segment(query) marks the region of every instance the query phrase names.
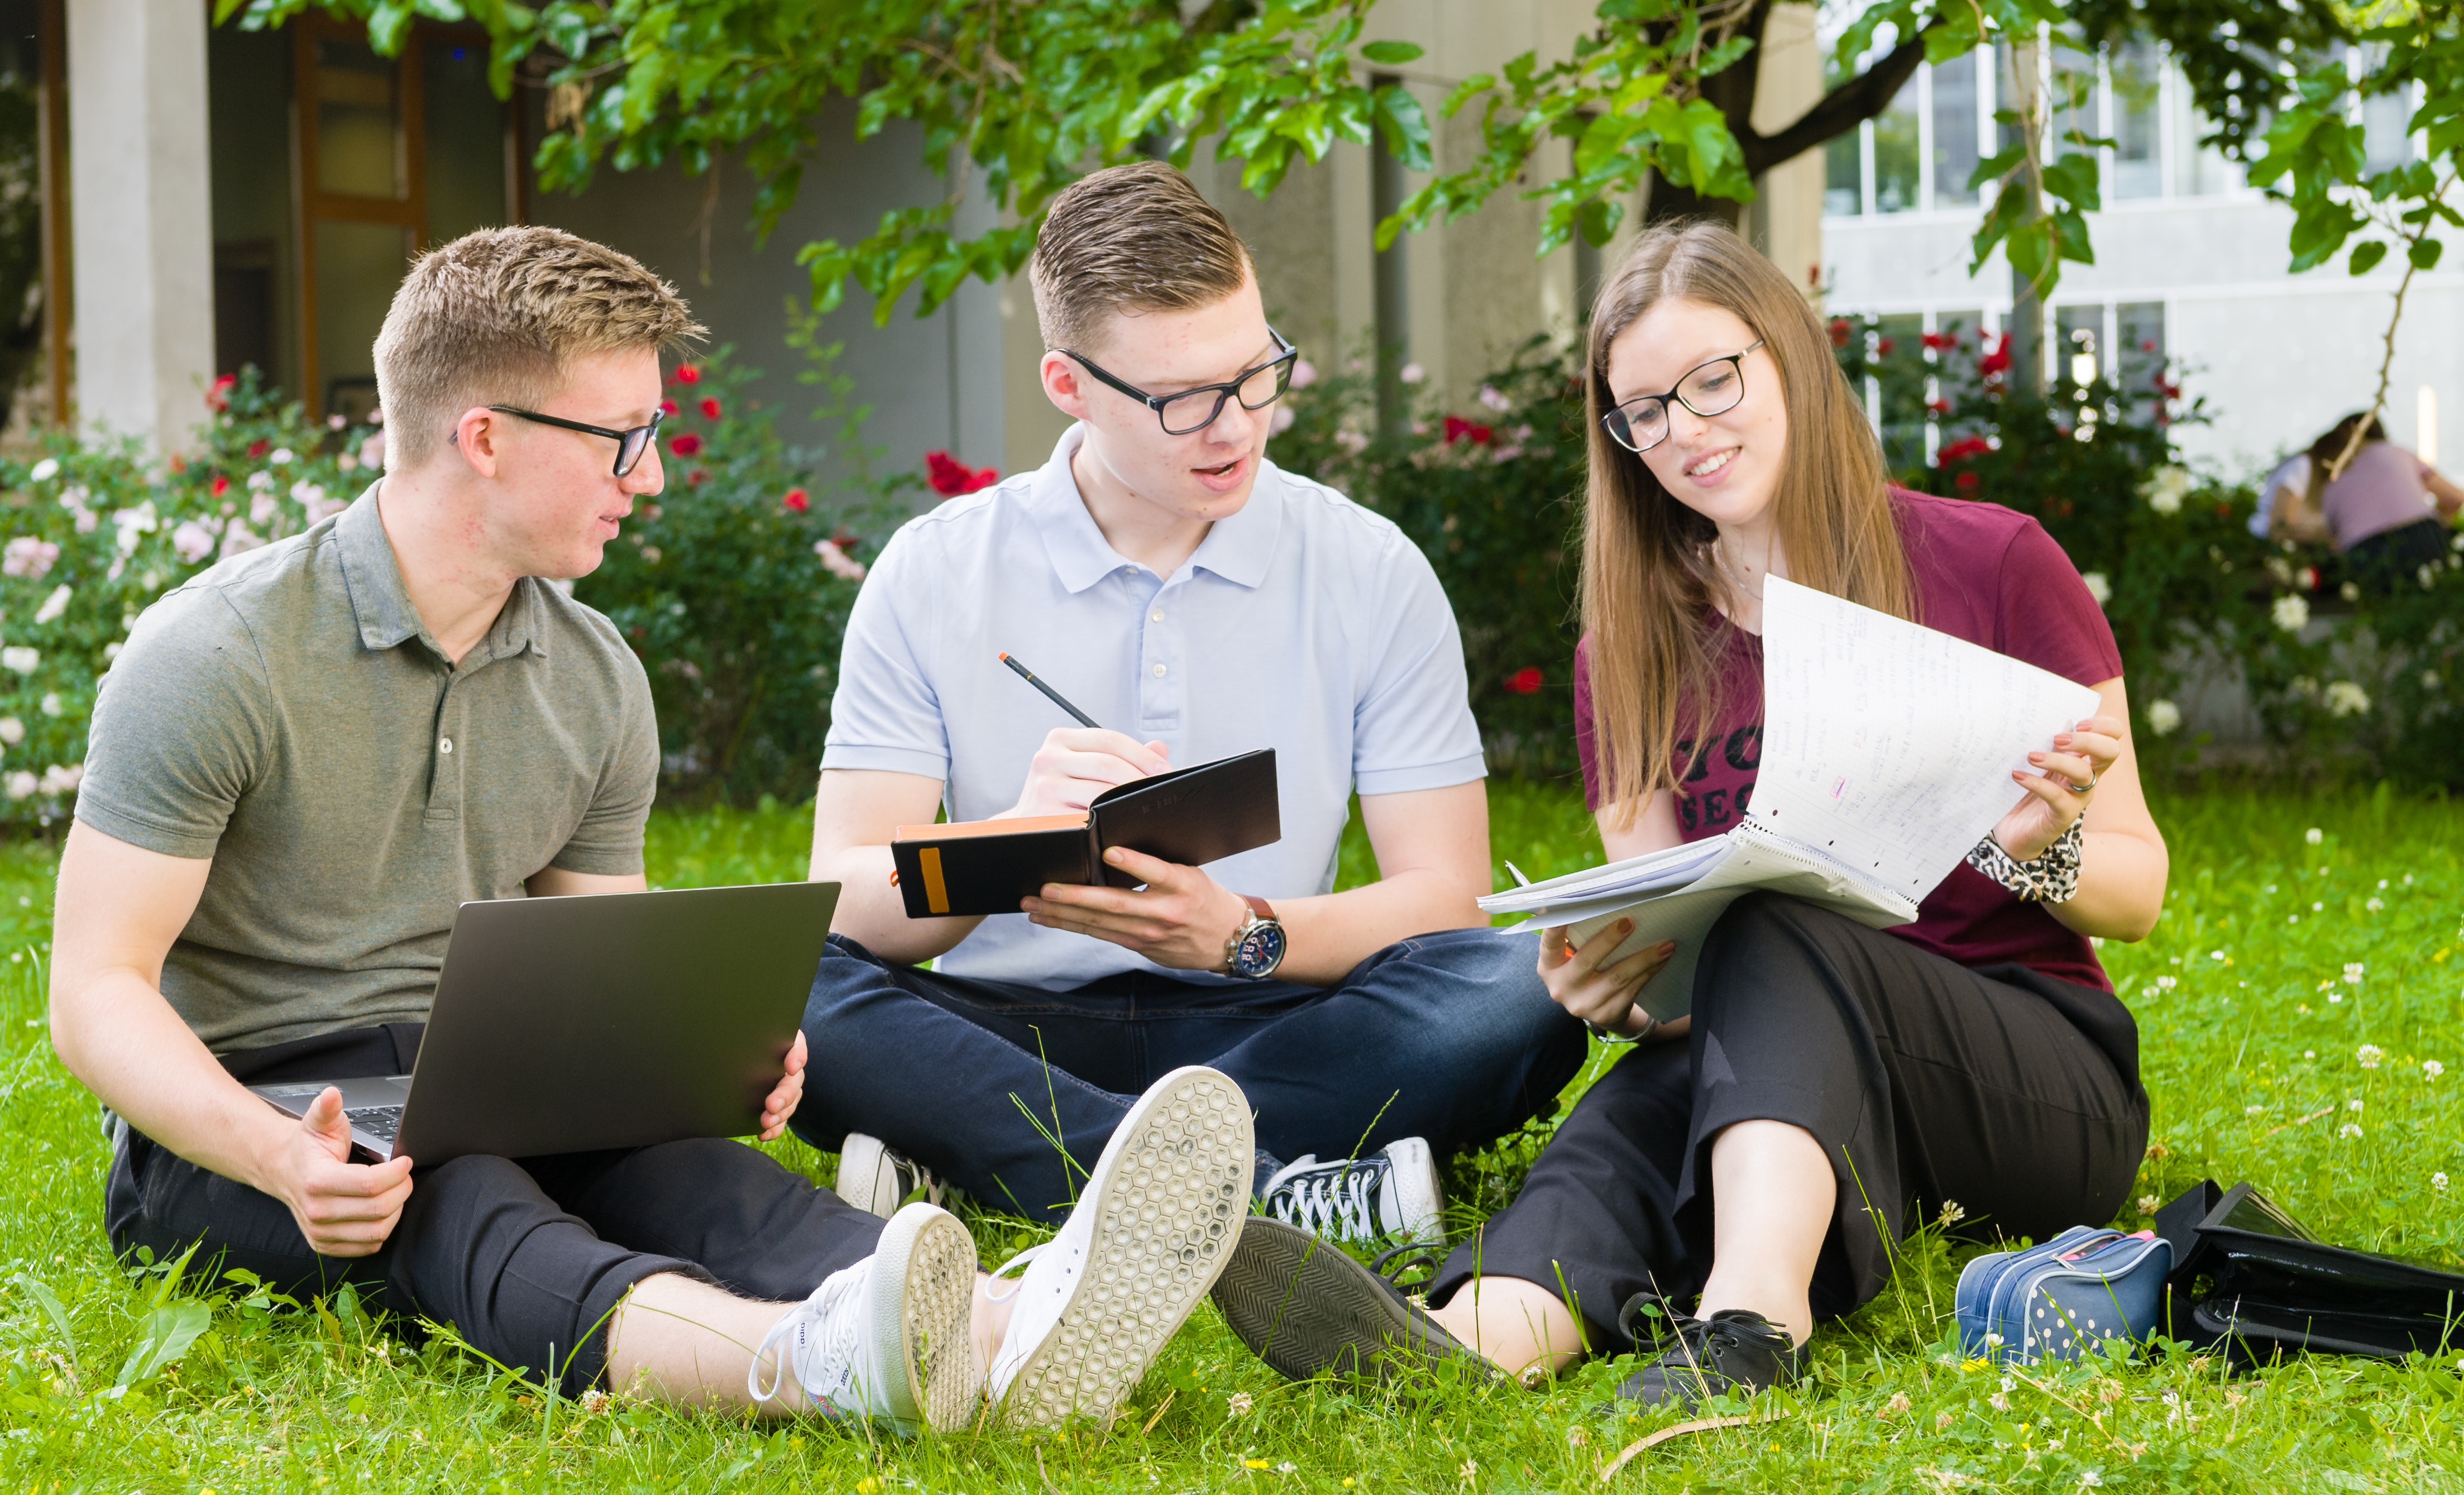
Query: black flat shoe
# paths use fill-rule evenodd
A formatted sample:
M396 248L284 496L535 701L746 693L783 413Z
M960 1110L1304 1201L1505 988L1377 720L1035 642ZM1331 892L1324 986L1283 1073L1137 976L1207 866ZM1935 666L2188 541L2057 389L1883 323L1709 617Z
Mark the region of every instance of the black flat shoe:
M1793 1347L1786 1331L1750 1310L1730 1309L1714 1312L1708 1320L1672 1314L1662 1320L1655 1354L1617 1388L1619 1401L1650 1408L1672 1406L1689 1409L1725 1393L1750 1396L1793 1382L1802 1374L1810 1358L1803 1347ZM1639 1308L1649 1295L1639 1295L1621 1311L1621 1325L1641 1344Z
M1342 1377L1384 1381L1408 1373L1451 1363L1475 1380L1498 1379L1504 1373L1450 1334L1394 1284L1328 1242L1278 1220L1252 1215L1211 1295L1230 1329L1264 1362L1290 1379L1305 1380L1329 1372Z

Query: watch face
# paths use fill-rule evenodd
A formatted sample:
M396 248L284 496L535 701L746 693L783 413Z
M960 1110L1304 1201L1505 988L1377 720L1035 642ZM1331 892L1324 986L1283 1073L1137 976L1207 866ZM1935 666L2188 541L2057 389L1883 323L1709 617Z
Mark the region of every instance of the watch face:
M1246 977L1263 978L1277 968L1285 953L1286 939L1283 928L1279 921L1263 921L1253 926L1242 938L1234 953L1231 964L1236 973Z

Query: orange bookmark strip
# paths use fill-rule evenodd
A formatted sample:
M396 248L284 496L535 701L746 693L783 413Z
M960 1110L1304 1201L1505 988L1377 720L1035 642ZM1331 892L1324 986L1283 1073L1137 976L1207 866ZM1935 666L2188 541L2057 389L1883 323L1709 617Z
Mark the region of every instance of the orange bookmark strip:
M950 905L943 878L939 847L919 847L918 857L920 869L923 875L928 907L933 913L943 914L949 912Z

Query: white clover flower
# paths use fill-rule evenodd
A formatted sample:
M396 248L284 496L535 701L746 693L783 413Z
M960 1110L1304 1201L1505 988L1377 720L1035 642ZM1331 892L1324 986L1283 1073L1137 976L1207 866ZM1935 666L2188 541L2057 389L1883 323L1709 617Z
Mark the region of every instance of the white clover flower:
M2104 573L2098 571L2082 573L2081 580L2086 589L2101 608L2109 602L2111 595L2111 586Z
M2151 1215L2157 1212L2161 1206L2160 1198L2154 1195L2140 1196L2137 1202L2140 1213Z
M2343 980L2348 984L2359 984L2363 981L2365 970L2365 964L2362 962L2346 962L2343 969Z
M37 483L48 481L58 474L60 465L56 458L45 457L34 464L28 473L30 481Z
M2362 1068L2373 1070L2378 1068L2385 1055L2385 1050L2377 1044L2364 1044L2357 1049L2357 1059Z
M2365 901L2365 910L2373 912L2383 911L2385 907L2384 900L2374 896Z
M2322 844L2323 836L2321 829L2318 827L2312 827L2305 830L2304 837L2306 845L2317 846Z
M2363 688L2351 681L2335 681L2327 686L2324 694L2331 715L2338 717L2365 714L2370 709L2371 699Z
M2439 1061L2432 1059L2423 1061L2422 1067L2425 1079L2434 1080L2443 1074L2445 1066Z
M1229 1415L1236 1417L1246 1415L1253 1407L1253 1397L1249 1393L1233 1393L1228 1399L1228 1407Z
M2167 975L2157 977L2153 983L2155 987L2161 990L2172 990L2178 985L2175 978Z
M2339 1137L2346 1139L2360 1139L2364 1134L2363 1129L2357 1124L2346 1123L2339 1129Z
M2191 475L2179 466L2167 465L2156 470L2143 486L2142 491L2153 510L2161 515L2170 516L2178 513L2191 486Z
M2150 731L2157 737L2167 737L2179 728L2182 722L2182 715L2176 704L2167 699L2156 699L2146 707L2145 715Z
M2305 599L2297 594L2286 593L2277 597L2271 607L2271 616L2276 626L2286 631L2299 631L2309 621L2309 606Z
M2345 1109L2350 1111L2359 1112L2365 1109L2365 1103L2361 1097L2348 1098Z
M2431 1180L2433 1190L2439 1192L2446 1192L2449 1186L2449 1176L2444 1171L2432 1173Z
M30 675L39 667L41 655L37 649L22 646L12 646L0 649L0 667L23 675Z
M48 693L39 700L38 707L42 715L51 717L57 717L62 715L64 709L62 701L57 693Z
M74 593L74 589L71 585L64 583L55 587L35 612L33 622L39 626L54 622L65 612Z

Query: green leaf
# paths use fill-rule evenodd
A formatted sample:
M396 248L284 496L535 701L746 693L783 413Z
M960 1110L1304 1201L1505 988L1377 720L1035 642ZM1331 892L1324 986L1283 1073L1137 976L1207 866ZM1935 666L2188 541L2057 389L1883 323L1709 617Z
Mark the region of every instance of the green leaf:
M122 1390L150 1381L184 1356L200 1334L210 1325L211 1313L207 1304L192 1299L153 1308L141 1323L140 1339L115 1379L115 1390Z
M2387 243L2377 240L2367 240L2354 247L2348 261L2348 273L2356 276L2366 275L2384 259L2387 252Z
M11 1277L11 1282L31 1296L51 1323L62 1341L67 1360L74 1366L78 1356L73 1330L61 1300L47 1285L26 1273L20 1272Z
M1417 60L1424 55L1423 49L1412 42L1396 40L1381 40L1366 44L1360 50L1361 56L1367 61L1383 66L1400 66Z
M2440 240L2426 237L2412 244L2408 252L2408 258L2415 269L2426 272L2433 269L2441 257L2444 246Z

